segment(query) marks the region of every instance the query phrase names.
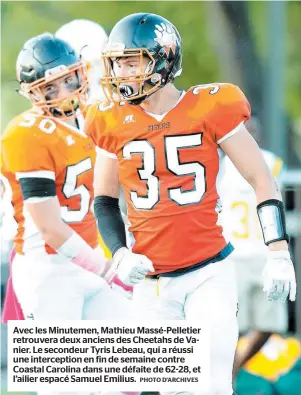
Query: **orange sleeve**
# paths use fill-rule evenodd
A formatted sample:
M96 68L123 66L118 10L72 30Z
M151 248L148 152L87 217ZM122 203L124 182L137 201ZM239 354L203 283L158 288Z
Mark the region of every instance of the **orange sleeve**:
M96 104L88 108L85 120L85 130L86 134L90 137L97 147L106 152L110 156L116 158L116 143L111 129L106 119L107 117L107 112L111 107L106 108L102 103L100 104Z
M43 170L55 172L55 163L51 151L53 136L48 135L35 126L29 127L23 127L17 124L15 124L5 131L2 140L1 149L3 162L6 170L10 173L39 171Z
M220 89L215 96L216 103L208 118L209 124L214 136L214 140L219 144L228 137L235 133L235 129L243 122L247 121L250 117L251 108L249 103L243 92L237 86L230 84L221 84Z

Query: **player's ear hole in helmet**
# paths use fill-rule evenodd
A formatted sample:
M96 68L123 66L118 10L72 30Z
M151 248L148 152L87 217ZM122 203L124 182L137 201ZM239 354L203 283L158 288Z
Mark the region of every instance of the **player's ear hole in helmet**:
M180 75L182 70L182 48L180 35L176 28L169 21L158 15L147 13L136 13L128 16L119 21L114 27L110 34L107 46L102 55L105 73L103 78L101 78L101 84L107 99L114 102L127 101L131 104L139 104L148 97ZM128 73L123 75L116 73L116 63L121 63L126 61L130 62L131 58L141 66L136 71L132 76Z
M29 40L25 43L18 57L16 66L17 72L17 78L20 84L20 88L19 93L31 100L33 106L41 109L45 116L66 119L75 116L78 109L85 106L87 99L87 76L85 66L80 57L69 44L49 33L44 33Z

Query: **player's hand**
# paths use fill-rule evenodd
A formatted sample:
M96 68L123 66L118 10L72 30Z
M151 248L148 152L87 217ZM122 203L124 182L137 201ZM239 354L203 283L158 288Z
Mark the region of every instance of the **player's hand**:
M280 300L281 302L285 302L288 296L291 301L294 301L296 297L296 281L294 267L288 250L273 251L269 250L267 262L263 272L263 278L264 286L263 291L266 292L268 300Z
M109 283L112 282L112 279L117 276L120 281L124 284L128 286L133 286L141 282L149 271L153 272L154 270L152 262L145 256L143 255L133 253L125 247L119 249L114 255L113 259L112 268L106 277Z
M113 289L120 294L122 294L125 298L130 299L132 299L133 295L133 286L130 286L123 283L119 278L115 270L112 266L112 262L110 260L110 265L109 270L107 270L105 275L104 277L105 279L111 287Z

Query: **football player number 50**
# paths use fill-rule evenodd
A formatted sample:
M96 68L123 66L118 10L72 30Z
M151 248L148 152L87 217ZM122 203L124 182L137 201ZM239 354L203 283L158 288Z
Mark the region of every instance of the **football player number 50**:
M68 166L66 170L65 182L62 189L63 193L67 199L77 196L80 196L80 206L78 210L69 208L68 206L62 206L61 211L62 219L68 223L74 223L83 221L83 220L88 213L90 208L90 193L88 189L85 185L81 185L77 186L78 177L85 172L92 169L92 163L91 158L87 158L76 164ZM56 129L56 125L54 121L45 117L41 120L37 119L38 116L30 113L26 113L22 115L23 119L20 123L20 126L31 127L38 121L37 127L46 134L52 134Z
M165 136L165 154L166 166L169 171L176 176L194 176L194 188L189 190L184 190L180 187L168 188L168 194L171 200L181 206L195 204L200 202L206 190L205 172L205 168L201 163L196 161L187 163L181 163L179 157L179 150L182 148L192 148L201 146L202 142L202 133L196 133L198 134L171 136ZM139 195L138 191L131 191L130 194L132 202L136 209L141 209L150 210L160 201L160 179L155 175L156 167L156 154L155 149L148 140L135 140L126 144L123 149L123 158L130 159L133 154L142 154L142 167L137 170L141 180L146 181L147 187L147 194L143 196Z
M39 120L38 128L42 131L47 134L51 134L55 131L56 127L56 125L54 121L50 119L46 118L41 119L43 120ZM32 127L37 121L37 119L38 115L30 114L32 113L26 113L22 115L23 120L20 122L20 126L28 127Z

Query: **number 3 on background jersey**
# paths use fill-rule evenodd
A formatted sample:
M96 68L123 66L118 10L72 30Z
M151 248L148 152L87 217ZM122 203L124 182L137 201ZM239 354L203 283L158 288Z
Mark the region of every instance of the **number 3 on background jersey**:
M202 199L206 191L205 168L202 164L198 162L180 163L179 156L179 150L182 148L192 148L201 146L202 142L202 133L196 133L198 134L169 136L165 136L165 152L166 166L169 171L176 176L183 176L194 175L194 189L183 191L181 187L173 188L168 188L168 194L171 200L181 206L199 203ZM130 192L131 201L136 209L150 210L160 201L160 182L159 177L155 176L156 166L156 154L155 149L149 141L145 140L135 140L126 144L123 149L123 158L130 159L133 154L142 154L142 167L137 169L140 180L146 181L147 193L145 196L139 196L136 190Z
M194 88L192 92L193 94L198 95L200 91L200 90L209 89L210 87L209 94L212 95L213 95L220 91L220 87L219 85L211 84L205 84L203 85L199 85ZM222 85L221 83L220 85Z
M245 239L249 238L249 208L247 203L243 201L239 201L237 202L233 202L231 206L232 210L236 211L236 212L241 209L242 209L242 213L240 221L241 227L240 231L233 230L233 236L238 239Z
M247 239L254 236L258 239L262 239L262 234L260 226L255 207L251 206L251 208L248 203L244 201L237 201L232 203L231 209L236 212L236 216L239 212L241 213L240 220L240 224L241 226L239 230L233 230L233 237L237 239ZM251 232L249 231L251 227ZM253 225L255 228L254 230Z

